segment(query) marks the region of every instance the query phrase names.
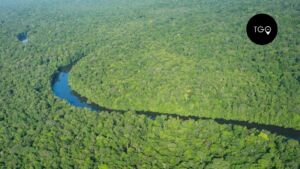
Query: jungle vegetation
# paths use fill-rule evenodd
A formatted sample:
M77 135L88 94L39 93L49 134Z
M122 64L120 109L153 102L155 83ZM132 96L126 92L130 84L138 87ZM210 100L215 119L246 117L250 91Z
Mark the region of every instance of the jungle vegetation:
M277 1L270 4L265 2L223 1L212 2L204 1L172 2L154 3L133 9L129 11L125 8L117 10L123 18L105 27L95 36L99 38L99 46L72 69L70 82L73 89L92 101L110 108L130 110L141 110L199 116L250 121L300 129L300 66L299 59L300 41L298 37L300 33L299 25L300 19L297 1ZM245 26L252 15L263 11L272 14L278 22L279 28L278 38L271 44L266 46L260 46L249 41L245 32ZM108 20L113 20L117 17L111 16Z
M244 120L277 125L299 129L299 75L299 4L298 0L278 1L237 1L191 0L187 1L173 0L164 1L156 0L40 0L0 0L0 168L167 168L300 168L300 147L298 141L267 132L233 125L222 125L210 120L184 120L163 116L152 119L138 114L133 110L151 110L160 112ZM59 68L81 58L72 69L70 82L73 89L92 101L110 108L128 109L128 113L104 112L98 113L74 107L54 96L51 87L52 76ZM279 35L271 45L259 47L251 43L244 32L246 21L256 12L272 13L279 24ZM18 40L18 35L27 35L28 43L23 43Z
M99 46L91 52L72 69L70 82L73 89L94 102L109 108L131 110L139 110L218 118L232 119L256 122L300 129L300 54L299 2L295 1L189 1L153 2L142 6L117 9L120 17L109 16L108 20L114 20L94 34L98 39ZM247 21L254 15L261 12L268 13L272 15L278 23L279 31L278 35L274 42L265 46L256 45L249 40L245 32Z

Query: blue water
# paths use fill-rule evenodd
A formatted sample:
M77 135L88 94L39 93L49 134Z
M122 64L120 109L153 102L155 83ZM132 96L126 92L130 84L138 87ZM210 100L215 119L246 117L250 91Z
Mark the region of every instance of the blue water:
M66 101L70 104L77 107L82 108L87 108L91 110L95 110L95 107L94 109L93 105L87 103L86 100L83 99L79 97L73 92L68 84L68 79L69 73L67 72L62 72L64 71L60 72L56 78L57 78L54 83L53 86L53 90L56 96Z
M25 44L28 42L28 38L25 39L21 41L21 42Z
M23 33L19 33L17 36L17 39L23 43L27 43L28 41L28 37L27 32L21 32Z
M93 111L98 112L102 110L110 112L112 111L117 112L124 112L124 110L114 110L108 109L92 103L88 102L86 98L79 96L76 92L72 91L69 85L68 80L70 67L67 67L66 70L61 70L55 77L52 86L54 94L58 97L64 100L69 103L69 104L79 108L87 108ZM223 119L219 119L203 118L195 116L182 116L175 114L170 114L155 112L135 111L139 114L142 114L152 118L163 115L170 116L181 119L186 120L192 119L196 120L201 119L213 120L220 124L227 124L245 126L248 128L254 128L260 130L267 130L274 133L298 140L300 142L300 131L290 128L285 128L278 126L253 123L245 121L229 120Z

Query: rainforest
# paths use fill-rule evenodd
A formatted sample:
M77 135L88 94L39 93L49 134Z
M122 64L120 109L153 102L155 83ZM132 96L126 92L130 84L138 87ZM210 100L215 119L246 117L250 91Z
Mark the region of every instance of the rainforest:
M0 168L97 168L101 169L120 168L209 168L215 169L236 168L284 168L299 169L300 163L300 5L297 0L146 0L0 0ZM278 35L272 43L261 46L250 41L246 32L247 21L256 13L266 13L272 15L278 24Z

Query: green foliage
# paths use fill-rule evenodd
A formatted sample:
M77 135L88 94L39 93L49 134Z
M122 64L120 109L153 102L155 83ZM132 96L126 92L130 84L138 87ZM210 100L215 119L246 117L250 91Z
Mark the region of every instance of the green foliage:
M195 121L182 121L178 119L162 117L153 120L142 116L138 116L134 113L130 112L124 114L100 112L100 114L92 113L86 110L73 112L67 111L57 110L55 114L49 116L39 130L32 131L33 136L27 144L26 139L31 134L27 133L20 143L1 145L1 151L4 155L0 157L0 163L7 168L14 168L14 166L18 166L26 168L31 167L39 168L43 167L50 168L71 168L75 167L86 168L192 168L267 168L298 168L300 161L300 147L298 141L287 141L285 138L262 131L269 137L269 141L261 137L261 132L240 127L236 127L228 125L220 125L212 121L203 120ZM12 133L16 138L19 134L11 132L12 128L5 128L7 134ZM8 135L4 135L6 139L13 140L17 140L14 138L9 138Z
M172 3L155 2L139 7L122 8L119 15L107 16L109 21L114 20L121 15L126 17L117 22L109 22L109 27L103 30L103 34L99 35L99 46L72 69L70 80L72 88L92 101L109 108L129 110L142 110L168 113L240 120L284 126L300 129L300 89L299 38L295 38L300 34L299 23L299 2L294 0L288 1L255 1L251 2L245 1L216 2L206 1L172 1ZM278 36L273 43L263 47L252 43L247 37L245 31L246 24L250 17L261 11L273 15L277 21L279 26Z
M298 31L294 25L299 15L295 10L299 5L298 1L255 2L261 5L266 4L270 5L269 11L273 11L278 17L279 23L290 25L280 28L283 32L274 43L265 49L254 46L242 35L243 27L238 30L239 34L232 34L227 28L231 25L240 26L252 13L254 6L244 5L253 3L240 1L174 1L106 0L50 0L37 1L33 0L1 0L0 11L0 162L0 168L233 168L299 168L300 147L298 142L263 131L228 125L221 125L209 120L187 121L172 118L160 117L154 120L132 112L123 114L102 112L98 113L73 107L53 95L51 88L52 75L59 67L85 56L72 71L71 82L75 89L92 100L107 106L136 109L155 109L167 112L208 116L245 119L288 126L299 128L299 104L299 84L295 79L299 74L299 50ZM15 38L17 34L26 31L30 40L24 45ZM221 22L212 28L213 21L221 15L225 18L236 18L231 22ZM247 15L232 15L236 11L248 12ZM234 110L231 114L226 107L232 104ZM241 43L246 43L245 49L240 49ZM234 104L234 100L241 101L239 106ZM222 15L225 9L231 15ZM279 78L281 87L275 85ZM119 87L123 79L124 89ZM274 114L270 115L271 108L275 109ZM199 89L197 80L203 84ZM225 110L218 114L217 108ZM251 96L260 98L251 101ZM220 99L221 97L234 99L232 100ZM215 111L209 106L216 106ZM180 35L176 36L180 27ZM258 113L266 111L266 115ZM221 87L228 82L227 87ZM250 100L249 105L243 105ZM198 30L198 34L191 33ZM146 84L147 88L141 89Z

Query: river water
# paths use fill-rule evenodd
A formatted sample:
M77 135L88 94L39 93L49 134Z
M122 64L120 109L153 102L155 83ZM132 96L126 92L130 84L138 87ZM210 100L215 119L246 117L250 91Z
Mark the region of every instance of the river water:
M59 98L66 101L71 105L80 108L86 108L98 112L103 111L124 113L127 110L116 110L105 108L96 104L88 102L86 98L81 96L71 89L68 82L69 72L72 64L61 69L54 75L52 83L52 88L55 95ZM213 120L220 124L227 124L244 126L250 129L253 128L260 130L266 130L272 133L284 136L288 138L297 139L300 143L300 130L296 130L292 128L286 128L273 125L260 124L256 123L246 122L248 121L229 120L218 118L213 119L211 118L192 116L185 116L176 114L172 114L156 112L140 111L136 111L137 114L142 114L153 119L159 116L165 116L178 118L183 120L187 120L191 119L196 120Z

